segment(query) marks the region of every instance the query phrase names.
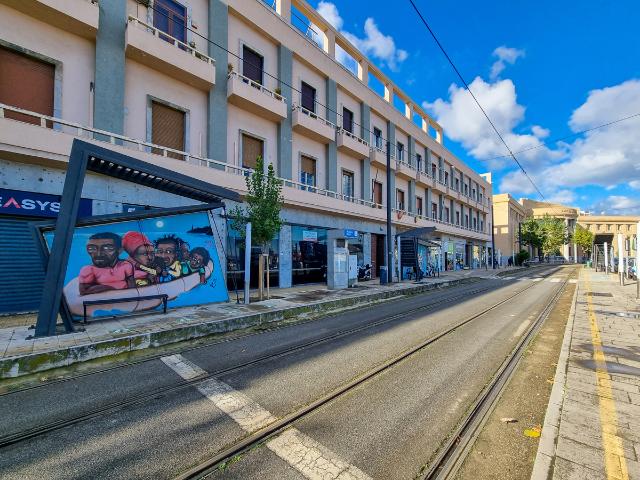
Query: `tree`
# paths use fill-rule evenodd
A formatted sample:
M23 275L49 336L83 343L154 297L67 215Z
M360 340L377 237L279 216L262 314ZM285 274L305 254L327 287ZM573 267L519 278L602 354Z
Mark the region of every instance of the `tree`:
M534 247L538 249L542 249L543 240L542 231L541 227L540 222L533 218L529 218L521 224L521 241L522 245L526 245Z
M546 214L543 218L538 220L542 234L542 250L545 255L555 255L560 253L560 248L569 241L569 237L565 223L562 219L552 217Z
M573 235L573 240L575 244L581 247L584 253L588 256L591 254L591 250L594 240L594 236L592 232L584 228L580 225L576 225L576 228ZM577 252L576 255L577 258Z
M240 233L241 237L245 237L247 223L251 223L251 237L252 243L260 247L262 253L269 253L268 245L279 231L281 226L280 212L283 204L282 189L282 182L277 178L272 164L268 165L266 175L263 158L259 156L256 160L256 168L246 179L247 193L245 197L245 204L243 208L236 206L230 212L231 226ZM260 299L263 295L263 280L261 274L259 280ZM258 260L262 266L262 254Z

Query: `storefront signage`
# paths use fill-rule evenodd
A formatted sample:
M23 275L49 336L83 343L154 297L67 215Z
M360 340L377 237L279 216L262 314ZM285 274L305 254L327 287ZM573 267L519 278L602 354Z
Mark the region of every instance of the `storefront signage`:
M357 230L349 229L345 229L344 232L344 237L347 238L358 238L358 232Z
M302 235L302 240L305 241L317 242L318 236L317 232L315 231L303 230Z
M20 216L47 217L57 217L60 210L60 196L32 192L28 192L5 189L0 189L0 214ZM78 212L78 217L86 217L92 215L92 200L88 199L81 199Z

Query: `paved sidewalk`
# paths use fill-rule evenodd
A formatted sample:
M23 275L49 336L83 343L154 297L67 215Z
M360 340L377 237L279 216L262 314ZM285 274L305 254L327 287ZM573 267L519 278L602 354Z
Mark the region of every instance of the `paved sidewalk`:
M19 376L97 358L166 345L183 341L284 320L295 317L303 319L314 317L325 312L348 308L401 296L419 293L428 290L470 281L474 278L510 278L508 274L519 269L485 270L485 269L448 272L438 277L425 279L421 282L404 282L391 285L380 285L378 280L360 283L358 287L345 290L328 290L326 285L309 285L283 289L271 289L272 299L247 305L237 304L235 292L230 292L230 302L187 308L172 309L167 313L94 320L85 325L76 325L84 331L38 339L27 339L34 331L28 327L35 322L35 315L24 319L15 319L4 329L0 318L0 379Z
M585 268L581 270L573 308L568 322L534 468L531 478L535 480L551 479L564 480L600 479L623 480L640 478L640 302L635 301L636 287L635 282L620 286L616 277Z

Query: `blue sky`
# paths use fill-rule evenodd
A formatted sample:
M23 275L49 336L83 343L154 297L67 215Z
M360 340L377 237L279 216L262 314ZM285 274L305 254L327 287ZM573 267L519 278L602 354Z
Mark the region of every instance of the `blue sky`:
M516 155L547 199L580 207L595 213L640 214L640 116L559 142L553 140L621 118L640 113L640 38L639 34L640 4L637 0L587 0L568 2L549 1L497 0L488 4L462 0L454 3L414 0L513 151L547 145ZM507 153L439 50L407 0L386 1L312 0L314 6L417 102L421 103L444 128L446 147L479 172L492 171L494 191L535 198L540 198L510 158L494 158Z

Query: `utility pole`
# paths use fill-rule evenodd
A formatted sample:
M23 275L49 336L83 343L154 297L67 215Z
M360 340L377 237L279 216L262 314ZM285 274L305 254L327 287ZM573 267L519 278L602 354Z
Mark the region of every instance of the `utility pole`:
M620 279L620 285L624 287L624 239L623 234L619 233L618 236L618 271Z
M638 222L636 232L636 241L635 245L636 253L635 269L636 281L636 300L640 300L640 222Z
M393 280L393 273L392 269L393 263L393 244L391 220L392 216L392 211L391 172L391 144L389 140L387 140L386 147L386 205L387 227L386 237L387 237L387 280L390 285Z
M246 225L245 241L244 278L244 304L250 304L250 274L251 252L251 224L249 221Z

